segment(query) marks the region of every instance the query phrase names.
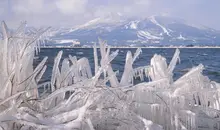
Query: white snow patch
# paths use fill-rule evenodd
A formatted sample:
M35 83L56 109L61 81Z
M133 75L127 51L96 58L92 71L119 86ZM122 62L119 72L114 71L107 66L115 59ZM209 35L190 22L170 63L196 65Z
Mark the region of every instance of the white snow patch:
M168 30L163 26L156 21L155 16L151 16L153 17L150 17L150 21L152 22L158 26L162 28L163 32L169 36L171 36Z
M55 40L55 45L57 43L62 44L67 43L71 43L75 45L79 45L81 43L76 39L64 39L62 40Z
M185 40L187 39L180 34L180 36L176 38L179 40Z
M97 27L95 25L103 24L107 23L108 24L117 24L121 22L117 19L115 19L111 17L99 17L97 18L96 18L92 20L91 20L88 22L82 25L77 26L70 29L68 33L73 32L77 30L86 28L90 27L94 27L92 26Z
M75 28L71 28L69 31L69 33L77 30L81 28L83 28L94 25L101 22L103 20L100 18L96 18L86 23Z
M160 40L164 38L156 36L155 36L146 31L139 31L138 30L137 35L139 38L144 38L151 39Z
M138 29L138 23L141 21L132 21L130 22L128 23L130 24L125 25L125 28L128 29Z

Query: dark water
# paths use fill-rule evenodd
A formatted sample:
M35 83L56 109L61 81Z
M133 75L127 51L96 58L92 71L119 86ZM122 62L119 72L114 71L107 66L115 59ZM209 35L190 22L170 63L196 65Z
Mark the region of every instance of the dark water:
M174 71L174 78L176 79L180 77L182 75L187 72L187 69L191 68L200 64L201 63L205 66L204 75L208 76L210 79L215 81L220 82L220 49L218 48L207 48L209 49L201 48L183 48L185 49L180 49L180 54L181 64L177 65ZM43 80L49 80L50 78L53 65L54 58L60 50L63 50L63 59L68 57L68 55L77 56L77 58L87 57L89 60L93 71L94 69L93 49L89 48L60 49L56 48L51 49L47 48L49 49L42 49L35 62L35 65L44 58L42 57L48 56L48 60L47 63L48 67L46 72L43 78ZM175 49L167 48L142 48L142 53L139 57L134 64L134 67L149 65L150 64L150 60L153 56L155 54L159 54L165 57L166 58L168 63L170 62L175 51ZM133 52L133 53L137 50L135 49L130 48L128 49L119 49L120 51L118 56L113 60L112 65L113 69L115 70L119 70L120 74L118 76L122 74L125 61L126 52L129 50ZM117 49L115 49L110 50L113 51ZM99 53L99 57L100 59L100 55Z

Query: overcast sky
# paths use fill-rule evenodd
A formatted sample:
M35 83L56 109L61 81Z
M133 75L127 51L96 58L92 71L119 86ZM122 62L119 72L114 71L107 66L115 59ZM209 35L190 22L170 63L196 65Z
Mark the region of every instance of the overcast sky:
M99 17L105 16L111 13L119 13L126 17L131 17L135 16L142 17L147 17L153 15L164 14L177 17L182 18L193 24L200 24L220 30L220 0L0 0L0 20L5 20L11 25L17 25L21 21L25 20L31 25L40 26L44 25L59 26L72 26L84 23L89 20Z

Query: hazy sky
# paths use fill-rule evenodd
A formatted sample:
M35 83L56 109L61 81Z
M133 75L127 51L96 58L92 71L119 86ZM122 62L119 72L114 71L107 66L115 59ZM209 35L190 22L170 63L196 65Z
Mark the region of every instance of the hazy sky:
M131 17L135 16L142 17L147 17L151 15L166 14L173 16L182 18L194 24L200 24L218 29L220 29L220 0L0 0L0 20L5 20L11 25L17 25L21 21L27 20L28 24L39 26L45 25L60 26L72 26L84 23L89 20L99 17L105 16L111 13L114 14L119 13L126 17Z

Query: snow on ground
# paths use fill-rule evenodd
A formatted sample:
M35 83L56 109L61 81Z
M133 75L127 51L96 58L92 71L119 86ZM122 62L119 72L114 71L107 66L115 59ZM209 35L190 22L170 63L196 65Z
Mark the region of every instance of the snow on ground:
M179 40L185 40L187 39L180 34L180 36L176 38Z
M116 22L120 21L120 17L119 19L114 16L110 15L111 16L100 17L93 19L86 23L82 25L77 26L69 30L69 33L77 30L80 29L89 27L100 24L105 23L111 24L112 23L118 23ZM122 15L119 13L116 15L119 17Z
M81 43L77 40L75 39L65 39L63 40L56 40L56 43L62 43L60 44L64 43L68 43L79 44Z
M91 20L88 22L75 28L70 29L68 33L75 31L79 29L91 26L101 22L103 20L100 18L96 18L92 20Z
M139 38L144 38L151 39L160 40L164 38L156 36L155 36L146 31L139 31L138 30L137 35Z
M152 22L158 26L161 27L165 34L168 34L166 35L171 36L168 30L163 26L157 22L154 16L150 17L151 22Z
M138 23L141 21L136 20L134 21L129 22L129 24L125 25L125 28L128 29L138 29Z

